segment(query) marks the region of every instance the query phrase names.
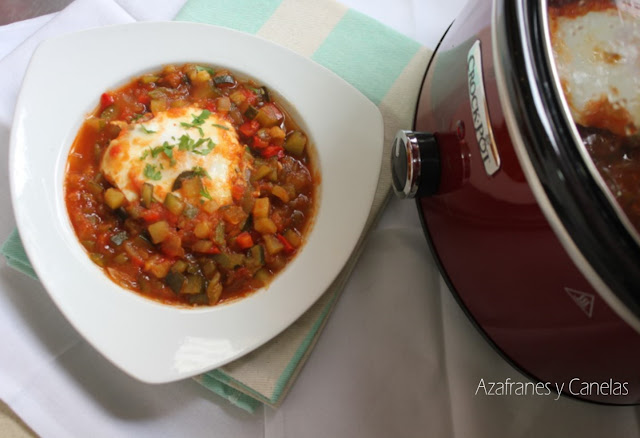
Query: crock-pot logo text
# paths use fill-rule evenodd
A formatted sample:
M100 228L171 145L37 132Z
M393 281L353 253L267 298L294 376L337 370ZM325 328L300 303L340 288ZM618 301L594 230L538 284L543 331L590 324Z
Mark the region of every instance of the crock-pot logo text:
M508 378L503 381L489 381L484 379L480 379L474 395L499 396L553 396L555 400L559 399L562 393L583 397L590 396L625 396L629 395L628 382L620 382L613 379L599 382L591 382L582 380L579 378L574 378L567 382L558 383L544 382L524 382L512 380Z
M491 125L487 109L486 98L483 79L480 41L476 41L471 48L468 54L467 62L468 88L473 124L480 153L486 171L488 175L493 175L500 167L500 158L498 154L491 129Z

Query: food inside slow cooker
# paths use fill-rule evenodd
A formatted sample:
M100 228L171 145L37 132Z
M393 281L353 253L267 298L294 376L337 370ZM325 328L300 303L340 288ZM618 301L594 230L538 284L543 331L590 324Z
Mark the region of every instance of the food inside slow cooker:
M121 88L102 93L98 109L84 121L69 154L65 183L66 204L76 235L94 263L100 266L119 285L165 303L189 305L212 305L243 296L264 286L295 257L304 243L316 210L316 189L319 183L307 135L286 111L273 92L255 81L243 79L226 69L194 64L168 65L161 70L135 78Z
M640 17L640 5L634 1L596 0L549 0L549 22L553 52L564 93L580 135L597 168L621 207L635 228L640 230Z

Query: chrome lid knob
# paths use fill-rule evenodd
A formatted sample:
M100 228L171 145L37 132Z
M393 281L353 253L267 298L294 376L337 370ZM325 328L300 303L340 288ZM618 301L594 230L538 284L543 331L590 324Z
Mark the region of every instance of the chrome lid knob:
M397 132L393 143L391 160L392 184L396 195L401 198L411 198L431 195L437 192L440 181L440 161L438 145L434 135L430 133L407 131L402 130Z

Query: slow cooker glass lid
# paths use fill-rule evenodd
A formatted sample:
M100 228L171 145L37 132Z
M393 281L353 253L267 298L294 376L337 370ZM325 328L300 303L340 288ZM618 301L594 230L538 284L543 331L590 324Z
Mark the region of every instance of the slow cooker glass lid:
M543 34L547 36L547 56L555 81L553 85L572 129L576 144L593 177L611 202L628 231L640 242L640 122L640 0L542 0L546 12Z

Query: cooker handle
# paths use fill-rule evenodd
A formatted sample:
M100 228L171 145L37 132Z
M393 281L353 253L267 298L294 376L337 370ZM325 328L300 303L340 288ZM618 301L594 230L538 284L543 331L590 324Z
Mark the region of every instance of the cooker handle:
M410 198L427 196L437 193L440 182L441 171L439 147L435 137L432 133L400 130L396 134L393 144L391 158L392 184L396 195L401 198Z

